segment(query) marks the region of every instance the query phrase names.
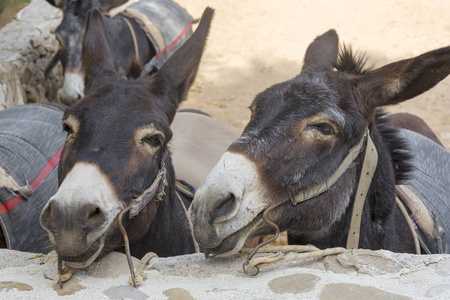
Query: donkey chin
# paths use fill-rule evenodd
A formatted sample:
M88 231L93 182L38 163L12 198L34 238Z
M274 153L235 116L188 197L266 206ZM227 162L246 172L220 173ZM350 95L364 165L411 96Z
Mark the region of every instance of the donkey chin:
M104 249L106 237L111 230L111 222L106 222L102 228L94 233L91 233L87 236L80 232L74 231L69 232L67 231L58 233L52 232L47 229L50 239L55 248L56 252L61 259L65 261L68 266L75 268L86 268L98 258ZM111 218L112 222L115 218Z
M199 242L200 246L204 247L206 253L211 253L217 255L224 255L224 256L236 254L243 247L245 242L247 239L255 236L255 232L262 223L262 212L248 224L232 234L226 237L216 246L211 247L211 245L208 247Z
M56 251L61 258L63 260L71 267L80 269L85 268L92 264L102 251L104 246L105 238L106 235L104 234L92 244L90 245L89 249L85 252L81 254L76 256L68 255L63 255L64 251L58 251L58 246Z

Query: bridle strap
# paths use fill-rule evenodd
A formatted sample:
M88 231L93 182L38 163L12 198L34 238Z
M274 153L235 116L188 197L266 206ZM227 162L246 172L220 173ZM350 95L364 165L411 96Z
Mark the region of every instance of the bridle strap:
M193 224L188 211L181 197L177 191L176 190L176 195L180 202L186 217L189 228L191 235L193 243L194 249L195 249L195 253L200 253L200 249L198 244L195 238Z
M362 212L367 194L369 188L374 174L377 166L378 158L378 154L375 146L369 134L367 134L367 143L364 160L359 181L353 206L351 222L348 235L346 247L348 249L357 249L359 244L361 219L362 217Z
M129 217L132 218L139 214L153 198L157 197L160 202L165 194L164 189L167 184L166 175L167 171L165 166L165 162L166 154L164 154L161 160L161 166L155 179L149 188L144 191L138 198L131 200Z
M342 162L338 169L334 172L330 178L323 182L315 185L305 190L300 191L292 200L293 204L296 205L296 204L310 199L326 191L344 174L361 152L366 136L369 136L369 131L366 127L364 134L358 144L352 147L347 155Z
M135 32L131 24L127 18L125 16L123 19L128 26L129 30L130 30L134 45L135 53L136 60L137 59L139 59L139 49Z

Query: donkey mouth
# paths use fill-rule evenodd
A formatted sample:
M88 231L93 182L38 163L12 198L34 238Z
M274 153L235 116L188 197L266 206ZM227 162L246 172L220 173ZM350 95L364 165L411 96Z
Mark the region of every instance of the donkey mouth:
M249 223L237 231L233 233L225 238L223 240L219 245L213 248L209 248L205 247L205 251L216 255L231 255L237 253L243 246L247 238L251 237L251 235L255 230L261 222L263 213L262 211Z
M82 254L74 256L60 256L62 260L66 262L66 264L71 267L79 269L88 267L100 254L103 248L106 234L104 234L99 238L91 245L87 251Z

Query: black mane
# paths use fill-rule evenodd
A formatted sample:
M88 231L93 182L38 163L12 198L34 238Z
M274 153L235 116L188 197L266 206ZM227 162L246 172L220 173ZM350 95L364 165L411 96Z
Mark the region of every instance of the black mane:
M395 178L395 184L402 184L411 177L410 175L414 168L412 163L413 155L406 140L401 136L398 128L389 125L388 114L381 109L376 110L375 122L378 130L381 135L391 157Z
M367 54L363 53L355 53L350 45L345 45L345 44L340 47L337 60L334 66L338 71L340 71L356 75L363 75L368 72L372 70L374 66L368 63L368 58Z

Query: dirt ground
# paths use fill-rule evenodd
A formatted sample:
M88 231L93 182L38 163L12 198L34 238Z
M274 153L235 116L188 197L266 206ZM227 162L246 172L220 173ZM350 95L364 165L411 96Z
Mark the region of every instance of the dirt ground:
M415 56L427 51L450 45L450 0L419 0L399 1L322 0L310 1L288 0L277 1L265 0L252 1L248 0L190 0L192 1L177 1L183 6L196 18L200 17L204 7L210 6L216 9L209 40L196 81L183 107L201 109L222 120L243 129L247 123L251 114L247 108L257 93L276 83L290 79L300 72L305 49L315 37L331 28L337 29L341 42L353 44L354 49L366 52L377 67L387 63ZM450 149L450 78L447 78L429 92L387 110L394 112L410 112L423 118L437 134L441 141Z

